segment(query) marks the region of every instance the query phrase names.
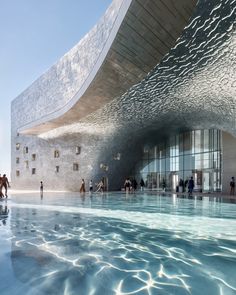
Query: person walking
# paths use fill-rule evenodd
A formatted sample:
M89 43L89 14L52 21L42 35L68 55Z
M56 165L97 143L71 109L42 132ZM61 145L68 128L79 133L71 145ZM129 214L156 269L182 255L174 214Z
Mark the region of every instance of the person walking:
M232 177L230 183L230 195L234 195L235 191L235 181L234 177Z
M2 192L2 178L0 173L0 198L3 198L4 196Z
M104 184L102 179L97 185L97 191L95 192L99 192L103 193L104 191Z
M3 176L1 180L1 190L0 191L2 191L3 186L5 189L5 193L6 199L8 197L7 194L7 189L11 187L10 186L7 176L6 178L6 174L3 174Z

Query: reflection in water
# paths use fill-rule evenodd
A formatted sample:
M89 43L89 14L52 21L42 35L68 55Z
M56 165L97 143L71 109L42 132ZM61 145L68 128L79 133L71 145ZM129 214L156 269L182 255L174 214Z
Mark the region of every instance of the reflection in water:
M8 207L6 206L8 205L0 205L0 221L2 221L2 224L5 225L6 225L6 221L8 217L9 211Z
M201 202L197 197L181 199L174 195L170 197L139 194L126 196L125 194L94 194L92 198L87 194L82 198L75 197L51 198L49 205L49 197L45 198L41 204L33 204L28 201L22 204L11 203L11 261L15 276L18 280L27 286L27 294L54 294L56 289L58 294L88 294L100 295L159 294L163 295L172 294L186 295L211 294L217 295L224 294L236 294L236 275L234 271L236 260L236 222L235 217L236 209L235 205L217 202L217 198L204 198Z

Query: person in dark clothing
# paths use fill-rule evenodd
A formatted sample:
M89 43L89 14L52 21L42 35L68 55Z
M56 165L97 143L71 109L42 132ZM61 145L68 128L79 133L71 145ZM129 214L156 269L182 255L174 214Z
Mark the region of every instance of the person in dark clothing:
M11 187L10 186L7 176L6 178L6 174L3 174L2 178L1 179L1 191L2 193L2 188L6 189L5 190L5 195L6 199L8 197L7 194L7 189Z
M162 186L163 192L165 192L166 187L166 183L164 178L163 177Z
M235 191L235 181L234 177L232 177L230 183L230 195L234 195Z
M189 195L192 195L193 190L195 185L194 186L194 181L192 176L188 182L188 189Z
M137 187L137 182L135 178L132 180L132 185L133 191L136 191Z
M181 194L184 190L184 182L182 178L180 178L179 183L179 191Z
M43 182L41 180L40 185L40 193L43 193Z
M144 189L145 184L143 179L141 179L140 183L141 191L145 190Z
M189 180L187 178L184 183L184 190L187 191L188 183Z

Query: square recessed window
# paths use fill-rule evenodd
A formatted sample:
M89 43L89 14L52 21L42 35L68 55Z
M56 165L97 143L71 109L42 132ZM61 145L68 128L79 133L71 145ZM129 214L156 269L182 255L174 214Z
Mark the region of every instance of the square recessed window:
M16 159L16 164L19 164L20 162L20 158L18 156Z
M81 152L81 147L80 146L76 146L76 155L80 154Z
M55 150L54 153L54 158L59 158L60 156L60 152L57 150Z
M20 143L16 143L16 150L19 150L20 148Z
M55 172L58 173L59 173L59 166L56 166L55 168Z
M20 171L18 170L16 170L16 176L19 177L20 175Z
M117 153L117 154L113 156L113 159L119 161L121 158L121 153Z
M32 154L32 161L35 161L36 159L36 154Z
M32 175L35 175L36 173L36 168L32 168Z
M78 163L74 163L73 166L73 171L78 171L79 169L79 164Z

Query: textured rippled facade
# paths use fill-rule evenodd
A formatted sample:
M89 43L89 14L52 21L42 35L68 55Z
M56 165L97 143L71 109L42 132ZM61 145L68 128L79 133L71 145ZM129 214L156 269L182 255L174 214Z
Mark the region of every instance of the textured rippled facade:
M222 191L227 192L231 176L236 176L236 129L235 108L236 86L236 0L181 0L177 1L151 0L114 0L99 23L70 51L12 102L12 183L17 188L38 188L41 180L45 182L45 187L49 189L78 191L82 178L86 179L86 186L91 178L95 183L104 178L109 189L120 189L124 182L125 177L134 176L139 180L144 176L148 188L160 188L163 178L169 189L174 188L180 179L193 175L199 184L199 190ZM153 149L157 152L159 146L182 134L197 134L201 132L209 142L207 150L201 150L203 162L201 166L194 165L186 173L181 176L176 166L161 172L156 168L152 171L145 155ZM216 131L218 149L212 151L211 136ZM160 162L162 156L155 154L154 159ZM201 186L207 178L208 184L205 189ZM180 150L185 141L180 140L178 144ZM191 154L190 162L196 154L196 148ZM204 158L204 152L209 153L209 159ZM204 166L204 159L212 165ZM165 155L165 160L171 156Z

